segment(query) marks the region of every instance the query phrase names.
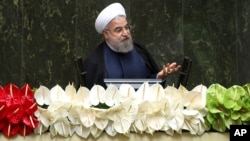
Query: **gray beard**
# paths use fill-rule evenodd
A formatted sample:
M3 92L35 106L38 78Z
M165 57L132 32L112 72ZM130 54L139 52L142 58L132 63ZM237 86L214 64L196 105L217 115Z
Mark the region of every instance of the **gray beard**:
M126 41L121 43L117 43L113 42L107 43L113 51L121 53L126 53L132 50L133 48L133 42L131 38L130 38Z

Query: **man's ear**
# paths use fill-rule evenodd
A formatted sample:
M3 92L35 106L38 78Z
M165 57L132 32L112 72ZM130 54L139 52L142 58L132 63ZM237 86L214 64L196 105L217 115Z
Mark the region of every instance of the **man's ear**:
M108 35L107 31L104 30L103 33L104 39L107 40L108 39Z

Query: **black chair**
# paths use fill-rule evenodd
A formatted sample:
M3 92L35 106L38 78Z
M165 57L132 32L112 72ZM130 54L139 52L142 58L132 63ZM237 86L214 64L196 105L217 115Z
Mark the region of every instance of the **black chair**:
M78 81L77 81L75 85L76 85L76 88L80 88L78 87L83 86L85 85L85 79L84 79L86 71L85 73L83 70L83 61L81 56L76 56L74 61L76 70L77 78Z
M187 85L188 79L190 71L192 64L192 59L190 57L186 56L185 55L182 66L181 67L179 78L177 83L177 87L178 89L180 85L184 86L185 88Z

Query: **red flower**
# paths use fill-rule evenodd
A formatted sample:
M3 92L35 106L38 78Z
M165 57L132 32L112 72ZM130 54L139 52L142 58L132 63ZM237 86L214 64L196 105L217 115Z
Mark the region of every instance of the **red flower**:
M25 125L26 124L22 124L21 123L20 128L18 131L20 135L25 136L33 132L33 128L30 127Z
M19 133L19 134L24 136L31 133L39 124L39 122L34 115L34 114L38 108L37 104L34 99L34 94L31 88L28 84L23 85L20 90L16 85L15 85L11 83L7 85L4 88L0 86L0 131L2 130L4 135L8 137L11 137Z
M6 117L7 113L7 112L6 108L7 110L6 106L7 108L5 97L6 96L5 91L1 85L0 87L0 120L1 120ZM0 129L1 131L1 126Z
M7 122L5 122L3 130L2 130L4 135L8 137L10 137L15 136L18 132L20 128L19 124L11 124Z

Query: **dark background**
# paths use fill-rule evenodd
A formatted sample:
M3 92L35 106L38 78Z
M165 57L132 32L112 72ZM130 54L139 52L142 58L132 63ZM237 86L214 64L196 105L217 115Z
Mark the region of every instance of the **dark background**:
M214 83L219 83L226 87L234 85L243 85L250 82L250 59L249 55L250 47L250 0L117 0L125 6L128 19L132 27L132 32L133 38L136 42L144 44L146 48L150 51L160 67L165 63L175 61L181 65L184 56L188 56L192 58L193 62L188 83L187 88L192 88L197 85L202 84L208 86ZM104 39L95 30L94 25L95 19L101 10L115 0L56 0L52 1L48 0L0 0L0 85L4 86L9 83L14 83L19 86L28 83L33 87L38 87L42 85L49 87L53 87L57 84L64 87L70 83L76 83L77 78L74 62L75 55L85 57ZM173 85L177 80L179 75L175 74L168 78L168 84Z

